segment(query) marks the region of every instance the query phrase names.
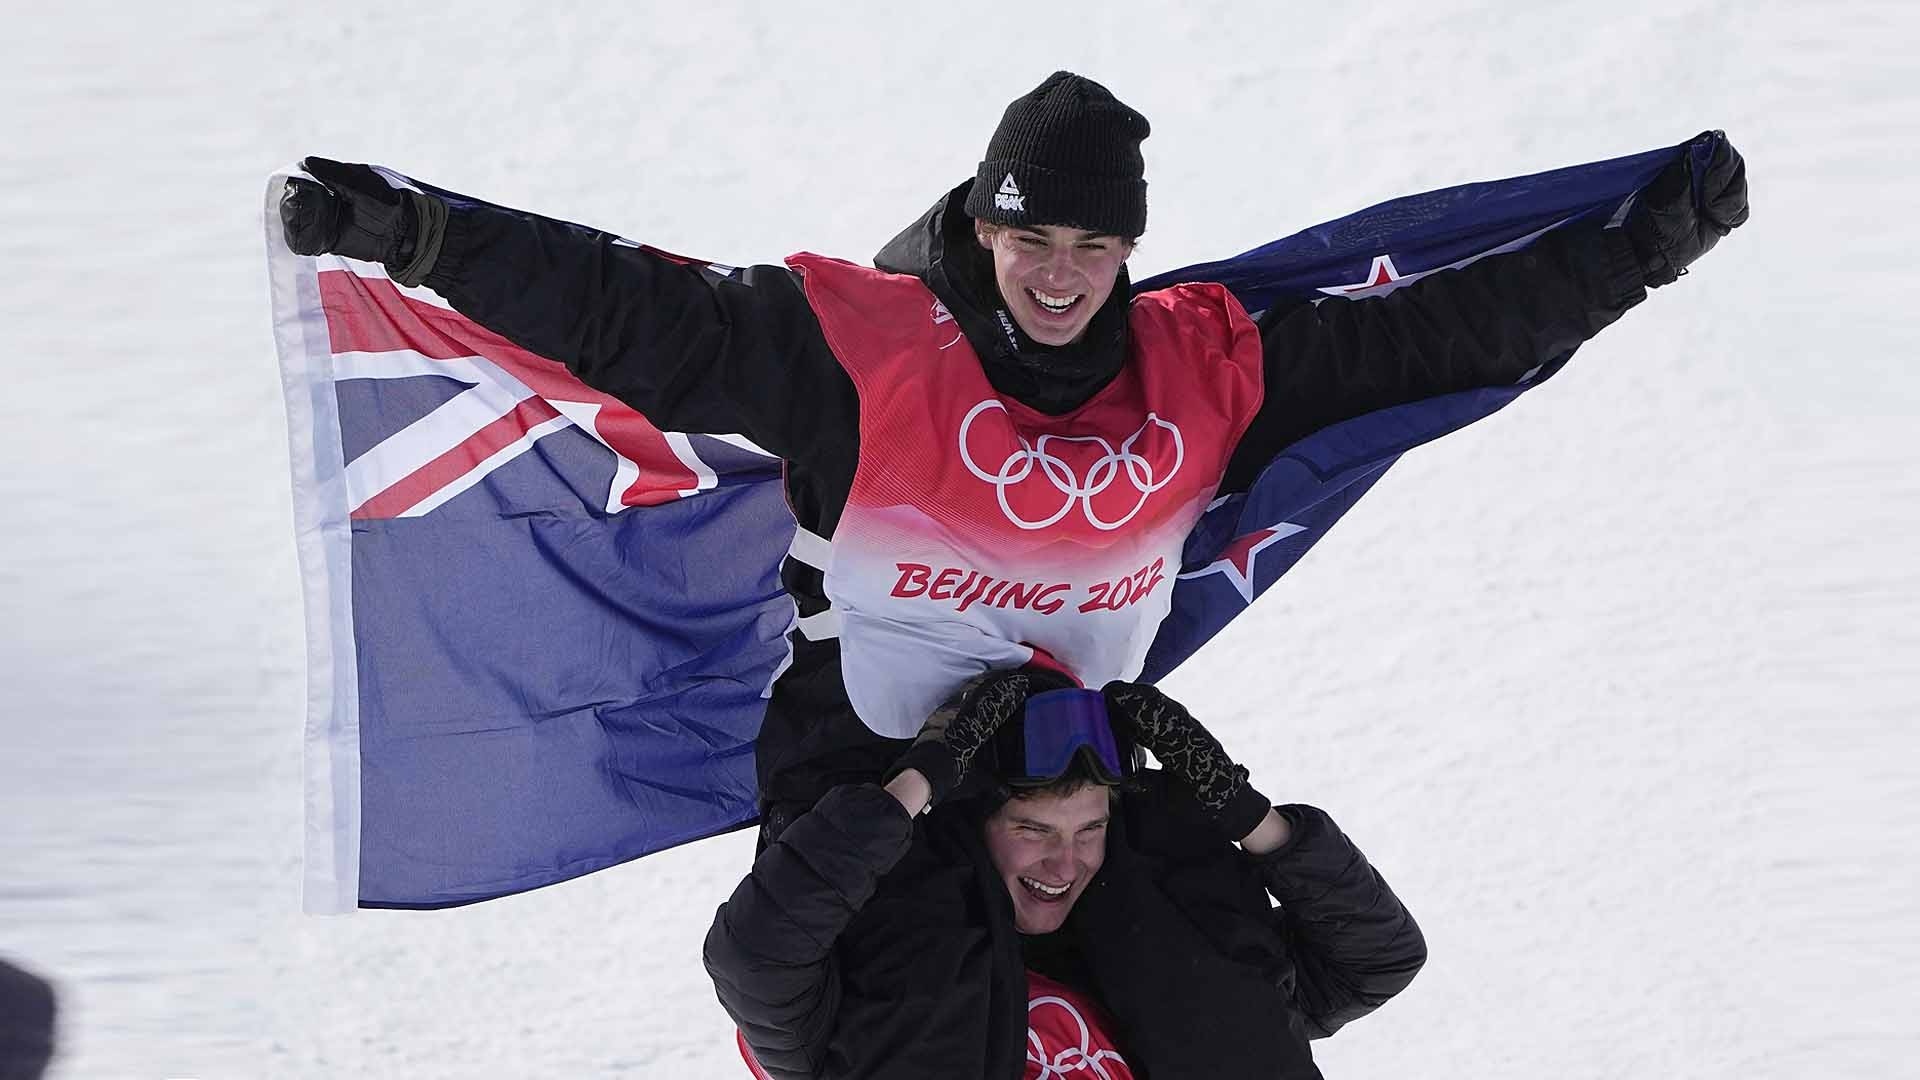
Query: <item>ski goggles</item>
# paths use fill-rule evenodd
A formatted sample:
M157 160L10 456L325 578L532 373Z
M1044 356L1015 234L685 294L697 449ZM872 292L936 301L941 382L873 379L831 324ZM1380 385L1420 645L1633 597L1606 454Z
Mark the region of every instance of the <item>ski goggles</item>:
M1119 784L1130 772L1130 759L1122 755L1110 722L1103 695L1097 690L1067 688L1031 695L1025 705L1023 721L1017 735L1009 724L1001 730L999 768L1006 782L1015 787L1043 785L1065 774L1077 758L1083 758L1102 783Z

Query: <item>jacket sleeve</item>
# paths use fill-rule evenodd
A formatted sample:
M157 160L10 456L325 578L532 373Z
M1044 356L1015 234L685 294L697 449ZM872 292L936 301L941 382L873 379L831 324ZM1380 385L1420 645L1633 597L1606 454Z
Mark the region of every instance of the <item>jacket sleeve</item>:
M909 849L914 825L897 801L876 784L838 786L797 819L758 856L751 871L719 909L704 943L703 959L721 1002L765 1070L779 1080L810 1077L817 1072L833 1029L840 998L839 974L835 961L835 942L872 896L878 882Z
M1288 845L1254 860L1266 889L1281 905L1276 915L1295 967L1294 999L1315 1038L1329 1036L1346 1023L1371 1012L1406 987L1426 961L1426 945L1418 926L1384 879L1323 811L1309 806L1291 805L1279 808L1293 829Z
M1514 383L1529 371L1597 334L1645 297L1644 274L1620 230L1602 230L1597 223L1582 223L1549 232L1522 250L1487 256L1461 268L1437 272L1379 297L1303 303L1266 312L1260 320L1264 359L1263 405L1235 450L1221 491L1246 491L1269 462L1288 446L1318 429L1380 409L1450 392Z
M463 314L529 351L562 362L581 381L630 405L661 430L742 435L786 460L810 461L821 441L857 437L857 399L853 384L831 352L796 274L781 266L755 266L740 270L690 263L591 229L504 208L449 200L449 216L441 251L425 283Z

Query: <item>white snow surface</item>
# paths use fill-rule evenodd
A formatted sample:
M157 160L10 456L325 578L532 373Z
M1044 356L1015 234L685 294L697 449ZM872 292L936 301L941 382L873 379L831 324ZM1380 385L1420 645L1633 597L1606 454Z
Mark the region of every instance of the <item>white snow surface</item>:
M1721 126L1749 159L1755 217L1702 263L1585 348L1567 372L1511 409L1405 459L1286 581L1169 681L1277 798L1327 807L1393 882L1427 931L1432 960L1407 993L1317 1049L1329 1077L1911 1077L1916 1035L1920 533L1920 335L1913 312L1920 16L1905 4L1384 2L1349 6L1112 0L1097 4L240 4L189 5L53 4L10 15L0 45L0 326L10 390L0 400L0 835L0 953L57 979L64 1009L55 1077L745 1076L698 958L705 927L751 857L746 833L707 841L524 896L438 913L298 914L303 648L282 407L269 330L260 212L263 178L308 153L383 163L451 187L735 264L805 249L863 259L974 165L1004 104L1059 66L1098 77L1150 117L1151 224L1136 273L1222 256L1394 195L1635 152Z

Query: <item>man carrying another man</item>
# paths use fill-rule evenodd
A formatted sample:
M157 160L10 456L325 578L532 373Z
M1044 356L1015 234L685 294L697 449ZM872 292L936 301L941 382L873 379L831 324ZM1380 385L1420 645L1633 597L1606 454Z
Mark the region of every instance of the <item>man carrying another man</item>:
M1319 1077L1307 1043L1374 1009L1408 984L1426 958L1422 934L1392 891L1322 810L1269 804L1206 729L1181 706L1149 686L1115 682L1102 691L1079 690L1051 673L1030 668L985 676L934 714L883 784L842 784L771 840L715 919L704 948L707 967L756 1064L770 1077L1046 1077L1085 1067L1087 1077ZM1135 749L1151 750L1163 768L1140 769Z

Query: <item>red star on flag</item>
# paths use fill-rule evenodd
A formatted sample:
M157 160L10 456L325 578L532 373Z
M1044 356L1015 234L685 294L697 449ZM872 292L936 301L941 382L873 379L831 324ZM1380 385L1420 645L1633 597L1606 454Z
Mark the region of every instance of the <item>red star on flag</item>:
M1214 573L1223 574L1233 583L1248 604L1254 599L1253 570L1259 552L1275 542L1303 531L1306 527L1284 522L1270 528L1261 529L1242 535L1227 545L1213 563L1202 569L1179 575L1183 578L1195 578Z
M1393 264L1392 257L1386 253L1373 257L1371 265L1365 279L1360 282L1330 287L1320 287L1318 291L1326 295L1342 296L1379 288L1402 281L1404 277Z

